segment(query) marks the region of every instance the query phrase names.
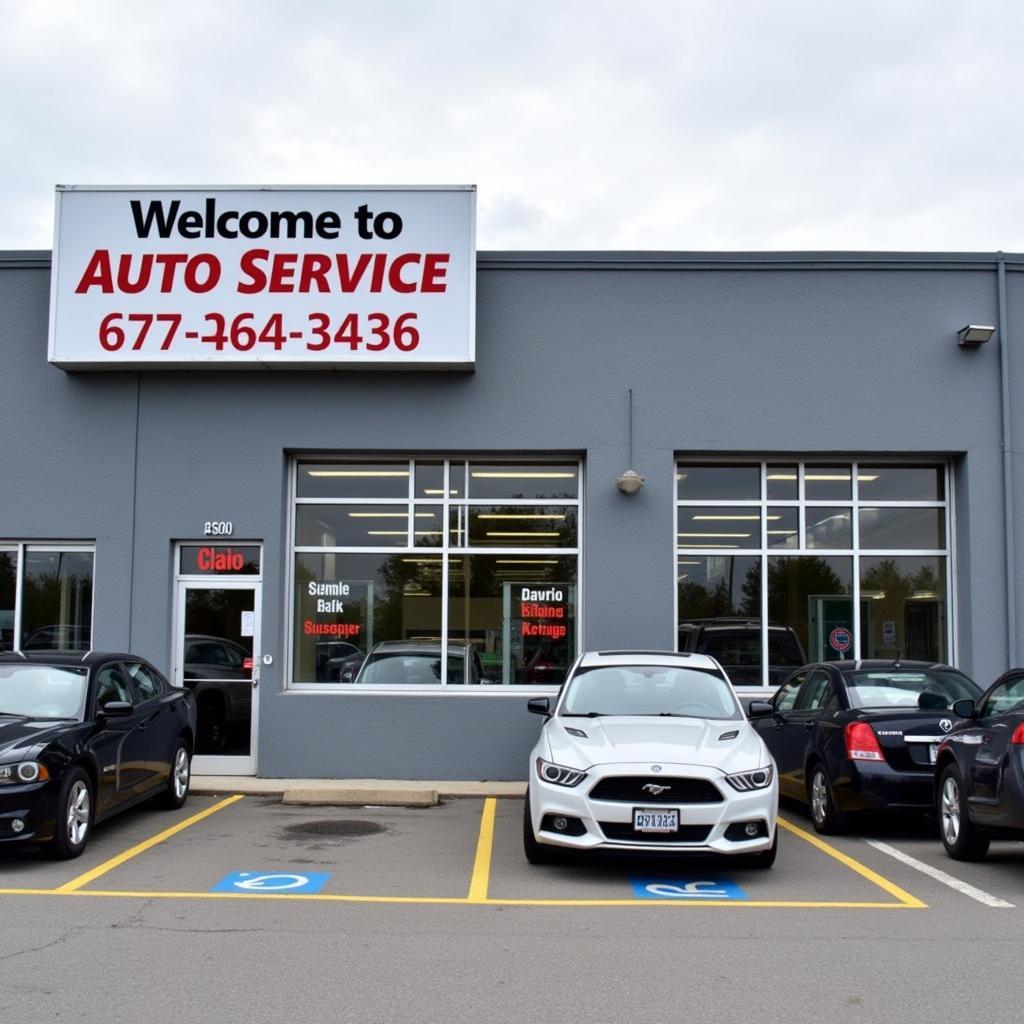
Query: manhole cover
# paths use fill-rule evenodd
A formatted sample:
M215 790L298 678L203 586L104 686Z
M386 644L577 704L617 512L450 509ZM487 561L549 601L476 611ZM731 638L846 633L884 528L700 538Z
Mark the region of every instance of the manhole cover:
M366 836L380 833L385 831L385 827L378 823L369 821L347 820L320 820L296 823L285 827L285 832L295 835L331 836L349 838Z

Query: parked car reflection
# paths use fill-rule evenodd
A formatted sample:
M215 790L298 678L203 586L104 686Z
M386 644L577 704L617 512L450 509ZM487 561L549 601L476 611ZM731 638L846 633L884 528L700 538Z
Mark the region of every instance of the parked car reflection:
M241 644L227 638L188 633L184 639L184 686L192 692L196 700L198 720L196 754L248 754L252 698L252 652Z

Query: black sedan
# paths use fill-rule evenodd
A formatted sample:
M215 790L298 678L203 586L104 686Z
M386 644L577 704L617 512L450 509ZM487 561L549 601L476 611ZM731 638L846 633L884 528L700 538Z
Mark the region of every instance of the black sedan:
M948 666L922 662L842 661L805 666L783 683L771 702L752 702L747 713L777 762L780 795L807 802L816 831L826 834L840 832L849 824L849 814L864 811L928 811L934 806L933 768L940 743L960 719L952 709L955 701L977 698L981 689L967 676Z
M1001 676L977 702L964 700L954 709L966 718L945 737L939 748L935 769L937 803L942 841L948 854L956 860L979 860L984 857L993 838L1024 839L1024 669L1017 668Z
M189 692L172 687L151 664L133 655L113 653L49 653L0 655L0 843L47 843L56 857L71 858L82 854L95 823L153 796L166 808L182 807L188 794L196 722L195 701Z

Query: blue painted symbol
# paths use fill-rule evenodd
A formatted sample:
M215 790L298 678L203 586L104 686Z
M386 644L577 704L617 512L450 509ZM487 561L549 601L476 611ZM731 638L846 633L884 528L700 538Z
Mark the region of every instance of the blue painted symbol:
M690 900L706 900L729 901L745 900L749 897L742 888L729 880L717 879L682 880L658 878L654 879L630 879L635 898L641 899L685 901Z
M236 871L227 875L210 890L211 892L230 893L275 893L304 894L319 893L330 877L329 873L304 872Z

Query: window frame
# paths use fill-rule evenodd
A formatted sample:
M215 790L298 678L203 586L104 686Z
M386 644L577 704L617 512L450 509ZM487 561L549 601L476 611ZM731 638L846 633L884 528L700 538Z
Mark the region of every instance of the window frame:
M501 684L482 686L447 684L449 642L460 642L449 637L450 587L450 560L452 556L537 555L541 557L575 557L576 564L574 629L572 635L574 655L566 669L567 679L582 649L584 541L585 460L580 452L523 452L486 453L456 452L402 454L312 451L291 453L288 466L288 495L285 584L287 597L285 652L285 691L296 693L337 693L376 696L387 694L456 697L515 697L556 694L562 684ZM344 683L297 681L295 677L295 566L297 554L378 555L408 554L439 557L442 561L440 647L443 678L439 685L397 684L358 687ZM571 548L544 546L473 546L452 544L451 509L461 508L468 524L468 508L487 505L514 505L575 508L576 512L576 546ZM402 546L314 546L295 544L296 510L300 504L364 505L370 503L408 509L406 545ZM299 465L309 462L344 463L369 461L408 464L407 497L386 499L297 497ZM473 463L539 466L545 464L575 466L577 487L575 498L489 498L468 495L469 474ZM441 507L442 543L437 546L415 546L415 513L420 505ZM416 466L441 463L443 494L419 496L416 492ZM457 485L459 494L452 497L452 484ZM468 530L461 534L468 542Z
M951 458L910 454L900 457L864 455L794 454L715 455L677 452L673 460L672 517L675 577L681 557L753 557L760 558L761 686L736 685L737 692L747 694L775 694L780 687L769 683L768 616L768 560L772 557L831 556L852 558L852 625L854 644L848 660L862 658L861 611L861 558L940 557L945 559L944 574L946 611L945 638L946 664L957 664L957 598L955 586L955 556L956 516L953 470ZM860 511L869 508L932 508L944 511L944 548L861 548L860 543ZM677 534L680 509L702 506L712 508L748 508L760 514L760 546L751 547L684 546ZM909 500L885 501L859 497L860 466L915 467L926 465L940 469L944 498L935 500ZM754 465L760 466L760 496L756 499L679 498L679 472L683 465ZM852 539L849 548L813 547L807 544L807 509L841 507L850 511ZM850 499L806 499L806 477L818 467L831 468L840 465L851 468ZM768 545L769 511L780 507L798 509L798 543L794 548ZM795 498L768 498L768 477L770 468L797 467L797 489ZM674 627L677 635L680 624L678 581L673 590Z
M85 553L92 555L92 567L91 598L89 612L90 649L94 649L93 634L95 615L97 566L96 553L96 544L92 542L63 542L54 540L40 541L19 541L0 539L0 553L13 553L17 556L13 634L11 653L21 653L24 604L24 586L26 562L26 554L30 552Z

